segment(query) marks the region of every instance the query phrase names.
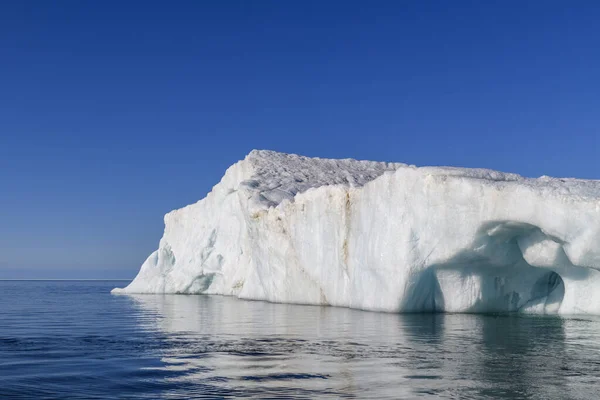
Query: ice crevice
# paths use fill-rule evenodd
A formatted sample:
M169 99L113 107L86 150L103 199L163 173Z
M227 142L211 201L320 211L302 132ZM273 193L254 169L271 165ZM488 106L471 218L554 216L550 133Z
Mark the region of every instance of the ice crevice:
M600 181L543 177L535 179L490 170L441 167L416 167L398 163L320 159L267 151L253 151L243 160L231 166L222 179L203 200L165 215L165 231L158 248L146 261L135 279L125 288L113 290L117 293L173 293L234 295L240 298L306 304L323 304L389 312L509 312L547 314L600 314Z

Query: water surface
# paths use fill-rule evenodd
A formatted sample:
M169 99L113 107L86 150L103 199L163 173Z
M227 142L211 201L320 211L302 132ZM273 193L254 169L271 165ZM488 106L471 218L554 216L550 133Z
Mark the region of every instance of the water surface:
M0 281L0 398L152 398L163 399L212 398L453 398L594 399L600 397L600 318L575 318L462 315L403 315L365 312L341 308L288 305L245 301L220 296L148 295L130 296L109 294L111 288L127 283L104 281Z

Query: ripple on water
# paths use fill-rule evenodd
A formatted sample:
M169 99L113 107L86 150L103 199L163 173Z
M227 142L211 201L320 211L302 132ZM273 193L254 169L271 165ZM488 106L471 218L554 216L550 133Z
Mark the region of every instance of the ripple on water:
M241 301L233 298L206 296L115 296L108 294L115 282L0 282L0 398L141 398L185 399L190 398L459 398L588 399L600 397L600 347L597 334L600 330L600 320L593 318L560 318L460 315L402 315L373 313L339 308L301 306Z

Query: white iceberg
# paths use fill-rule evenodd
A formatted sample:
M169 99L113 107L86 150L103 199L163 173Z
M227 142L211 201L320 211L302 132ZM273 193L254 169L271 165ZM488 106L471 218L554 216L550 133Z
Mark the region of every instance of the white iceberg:
M514 312L558 314L600 314L600 181L543 177L534 179L483 169L411 166L397 163L320 159L267 151L252 151L246 158L230 167L218 185L203 200L165 215L165 230L158 249L148 257L134 280L125 289L114 289L114 293L166 293L217 294L275 302L327 305L391 312Z

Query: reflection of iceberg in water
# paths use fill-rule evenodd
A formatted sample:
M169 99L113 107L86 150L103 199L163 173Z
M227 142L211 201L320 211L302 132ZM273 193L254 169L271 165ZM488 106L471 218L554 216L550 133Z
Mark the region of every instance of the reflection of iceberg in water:
M284 396L288 394L309 398L321 397L360 396L374 391L372 385L389 381L390 377L407 375L403 367L392 362L381 362L389 356L389 344L404 342L397 315L362 312L356 310L243 301L234 298L217 296L134 295L135 303L147 313L155 315L154 322L161 333L167 333L165 351L162 359L166 369L182 372L176 379L183 383L204 382L213 394L223 394L225 389L243 397ZM394 385L389 387L391 399L400 393L394 380ZM378 389L381 398L385 398L386 387Z
M420 315L421 322L405 323L406 336L414 350L406 365L412 372L411 376L418 383L413 383L419 392L434 395L446 395L450 393L456 398L504 398L508 399L523 398L569 398L569 382L562 377L562 365L568 363L569 358L565 351L565 320L557 318L538 318L507 316L457 314L448 315ZM455 389L449 389L445 379L451 379ZM436 356L422 357L433 352Z
M600 347L591 341L597 331L598 322L552 318L537 318L448 314L421 314L405 315L363 312L344 308L303 306L239 300L231 297L212 296L137 295L131 297L146 317L141 322L145 328L156 332L162 342L162 368L186 395L197 392L205 396L272 397L294 396L298 398L333 397L411 398L417 396L487 396L511 398L593 398L593 386L580 387L577 376L594 376L593 361ZM569 346L569 338L590 338L586 347Z

